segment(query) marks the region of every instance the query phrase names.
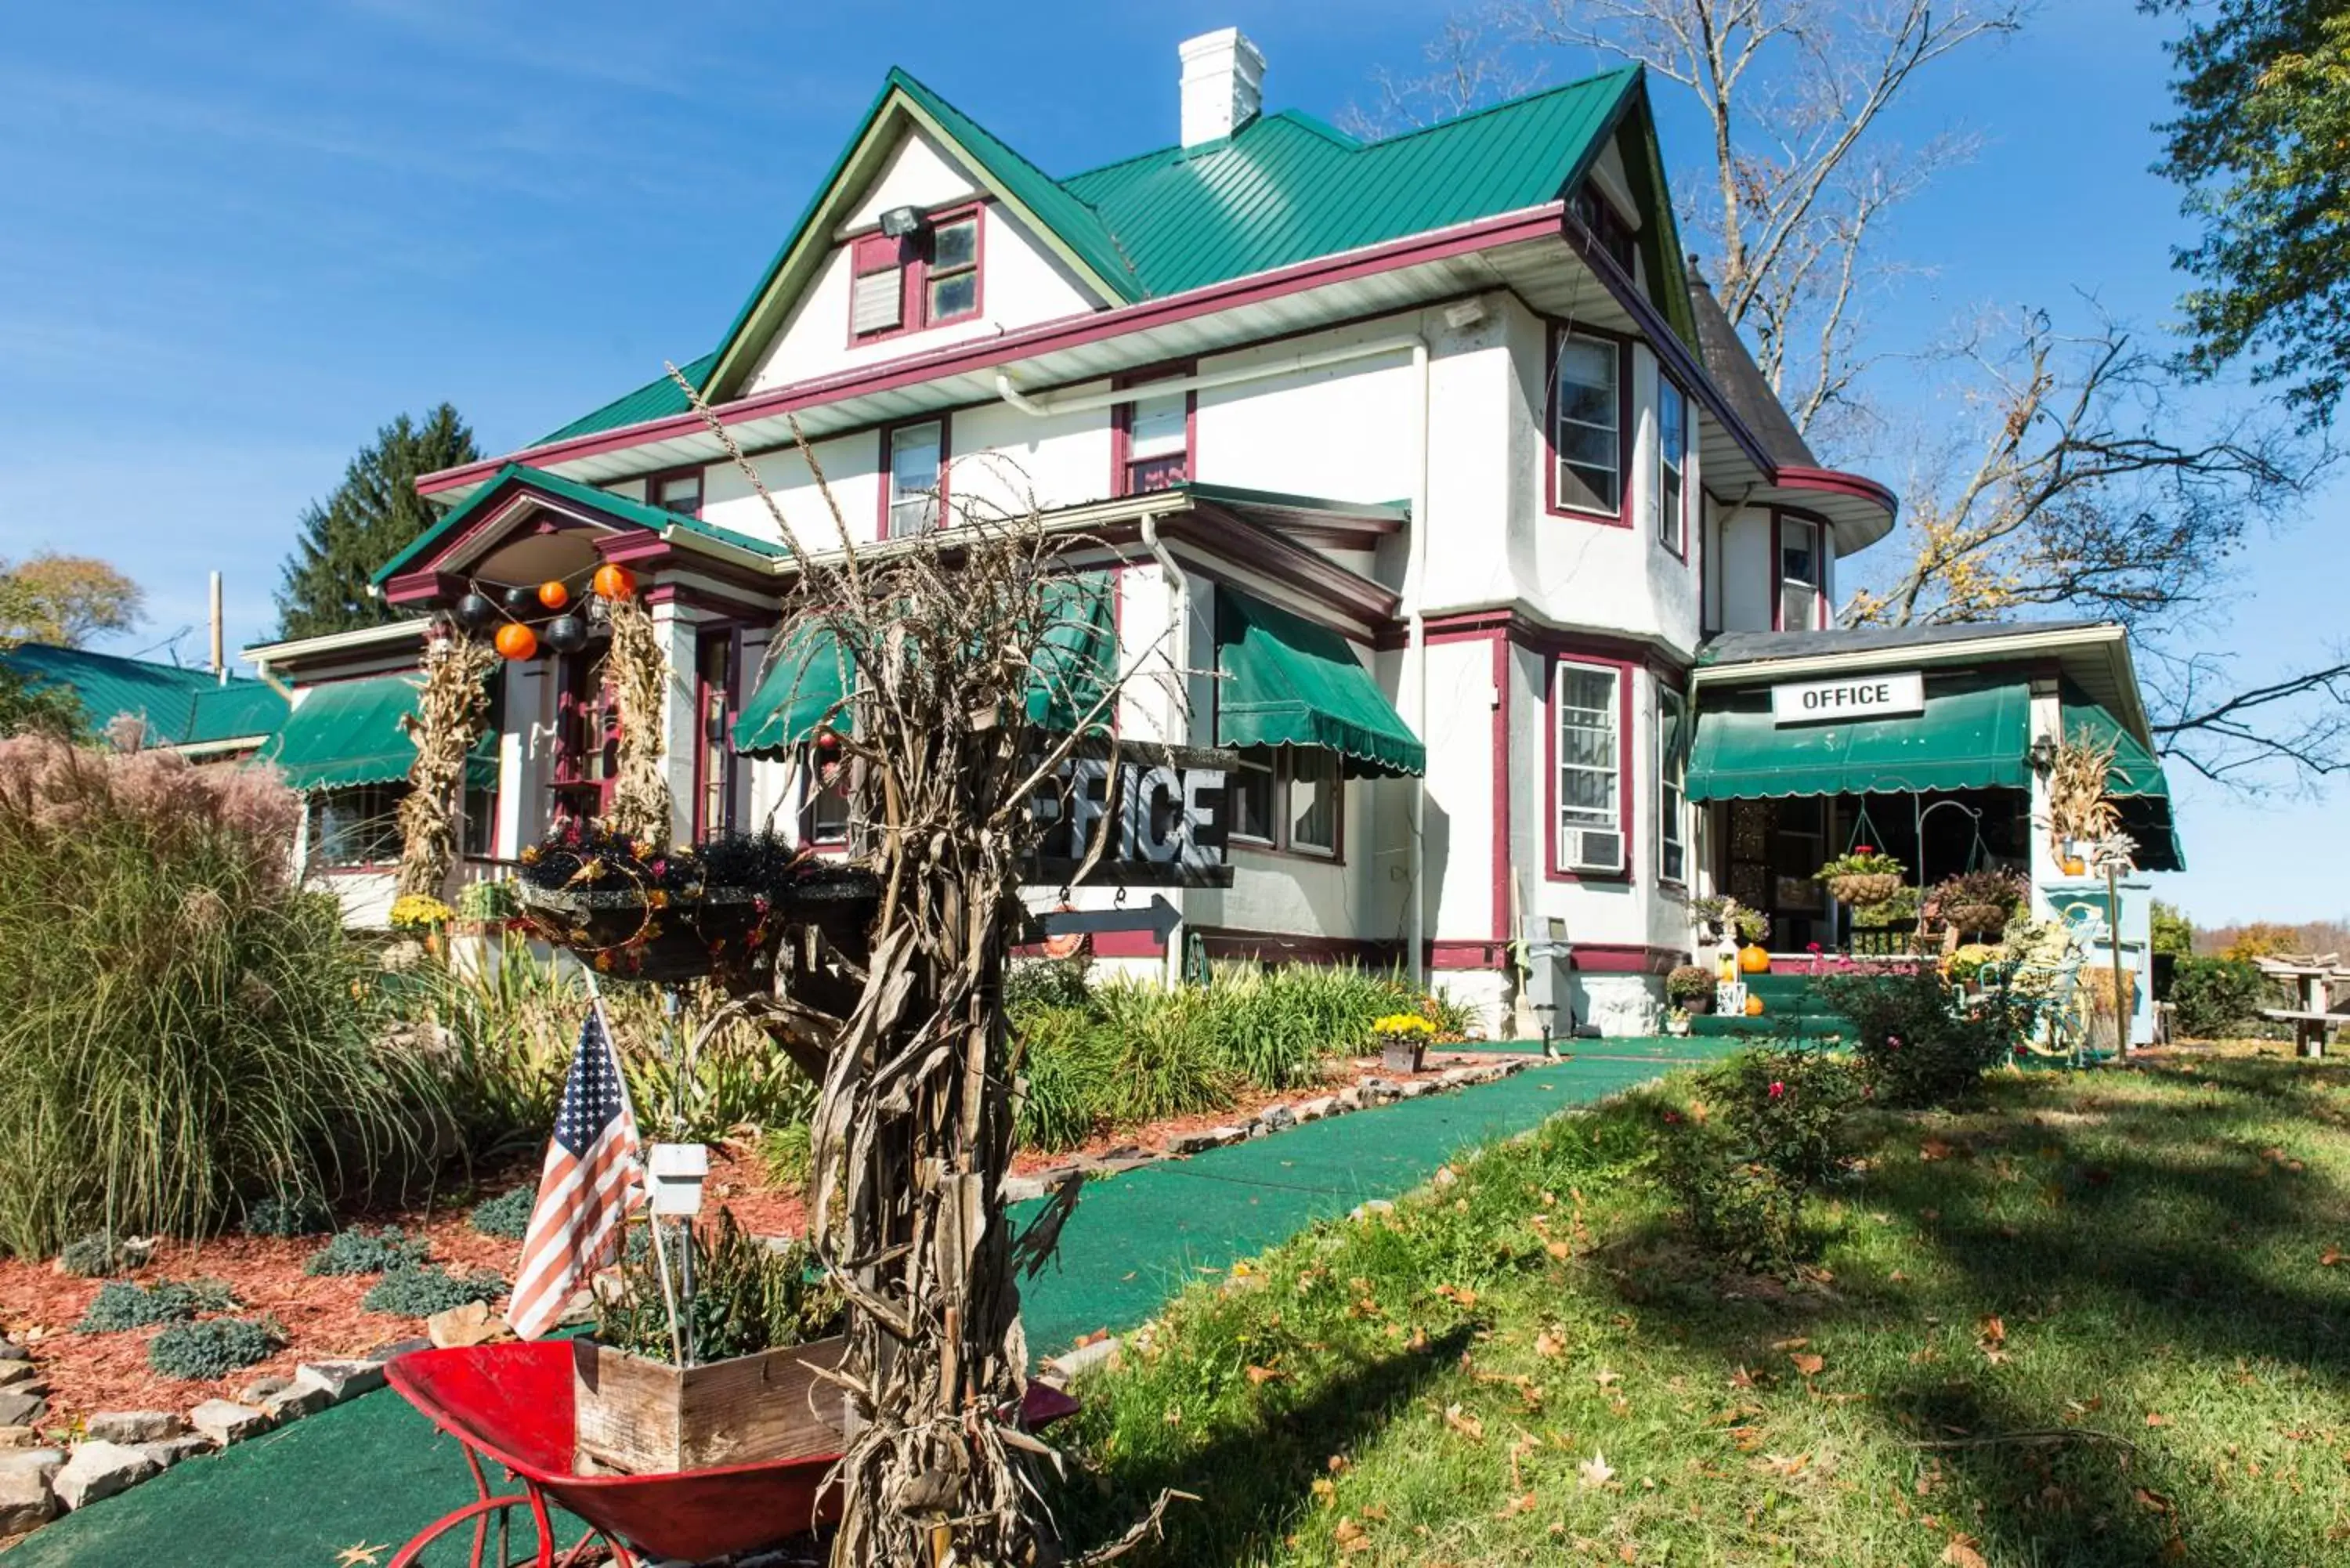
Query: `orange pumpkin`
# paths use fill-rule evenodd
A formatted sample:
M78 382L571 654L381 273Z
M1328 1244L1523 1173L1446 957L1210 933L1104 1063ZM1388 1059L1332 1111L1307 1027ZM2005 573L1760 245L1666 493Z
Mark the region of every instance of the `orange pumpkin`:
M515 661L524 661L534 658L537 652L538 639L535 631L527 626L514 621L499 627L494 638L494 647L503 657Z
M1744 1010L1746 1016L1761 1016L1764 1011L1764 1002L1761 996L1750 993L1746 1000Z
M560 611L570 600L570 592L567 586L559 581L548 581L541 584L536 590L536 596L540 603L547 608Z
M632 573L618 564L608 563L597 568L592 580L593 590L602 598L616 601L632 597L636 590L636 581Z
M1766 972L1770 967L1770 959L1767 950L1758 944L1748 944L1739 954L1740 968L1746 973Z

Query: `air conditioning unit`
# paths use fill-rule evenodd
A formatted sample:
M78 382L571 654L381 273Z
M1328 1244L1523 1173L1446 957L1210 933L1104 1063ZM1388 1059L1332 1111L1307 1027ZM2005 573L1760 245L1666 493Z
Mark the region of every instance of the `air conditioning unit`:
M1624 869L1625 836L1619 830L1568 826L1562 829L1562 852L1565 870L1616 873Z

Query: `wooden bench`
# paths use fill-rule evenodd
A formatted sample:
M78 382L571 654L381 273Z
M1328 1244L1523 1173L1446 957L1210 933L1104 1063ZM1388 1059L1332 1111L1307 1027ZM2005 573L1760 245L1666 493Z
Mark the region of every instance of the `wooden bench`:
M2327 1033L2350 1025L2350 1013L2303 1010L2263 1009L2261 1015L2268 1021L2293 1023L2297 1054L2307 1058L2323 1058Z

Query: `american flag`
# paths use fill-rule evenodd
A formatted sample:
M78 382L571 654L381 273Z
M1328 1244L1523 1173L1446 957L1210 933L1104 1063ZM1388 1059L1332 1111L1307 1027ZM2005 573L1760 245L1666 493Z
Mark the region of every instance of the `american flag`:
M582 1280L615 1255L626 1217L644 1200L639 1138L599 1000L591 1004L571 1064L507 1312L507 1324L524 1339L538 1337L554 1324Z

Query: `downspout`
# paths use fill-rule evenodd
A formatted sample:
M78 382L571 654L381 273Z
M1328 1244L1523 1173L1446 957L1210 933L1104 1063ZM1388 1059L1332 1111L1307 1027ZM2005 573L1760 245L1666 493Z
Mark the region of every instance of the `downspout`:
M1412 729L1425 746L1429 730L1428 668L1423 601L1430 485L1430 354L1425 338L1415 335L1411 341L1414 394L1410 430L1413 449L1411 507L1404 597L1407 622L1406 667L1410 674L1413 689ZM1430 976L1425 929L1425 825L1427 796L1425 768L1412 783L1409 809L1409 866L1406 922L1407 961L1417 984L1426 992Z
M1165 576L1169 587L1171 621L1170 657L1176 677L1187 745L1191 740L1190 581L1161 541L1159 532L1159 513L1145 513L1139 520L1139 537ZM1188 937L1188 900L1183 889L1178 888L1172 900L1180 918L1167 938L1165 981L1170 987L1181 983L1183 974L1182 952Z

